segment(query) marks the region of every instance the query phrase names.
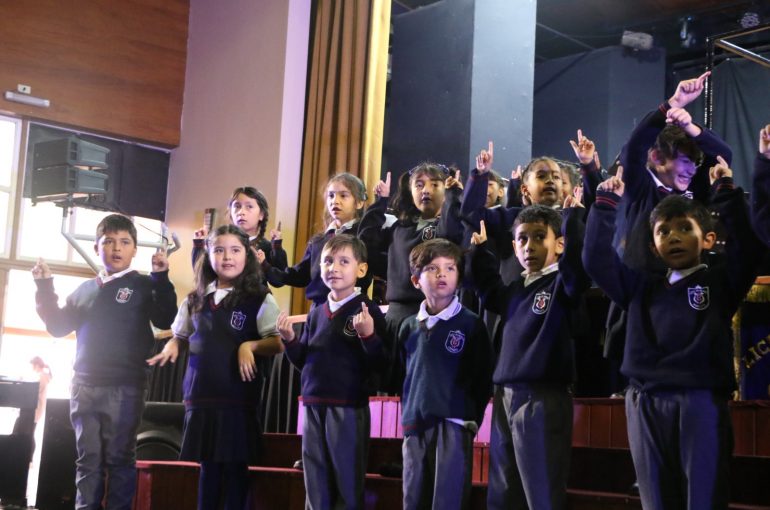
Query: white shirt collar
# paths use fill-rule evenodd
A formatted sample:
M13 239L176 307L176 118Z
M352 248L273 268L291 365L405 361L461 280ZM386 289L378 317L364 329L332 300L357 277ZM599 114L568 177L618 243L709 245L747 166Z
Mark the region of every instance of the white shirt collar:
M458 296L454 296L452 302L445 308L435 315L431 315L428 313L425 300L422 301L420 308L417 314L417 320L421 322L426 321L427 328L430 329L441 320L448 320L458 314L462 308Z
M670 187L663 184L660 180L655 172L649 168L647 168L648 171L654 182L656 186L657 187L661 187L665 189L668 193L672 193L674 190Z
M354 292L350 295L345 298L339 301L334 301L331 296L331 292L328 296L328 302L329 310L334 313L346 304L357 296L361 294L361 290L360 287L354 287Z
M338 229L333 221L327 227L325 232L334 231L335 235L342 233L350 229L359 219L355 218L341 225Z
M524 287L526 287L533 283L542 277L559 270L558 269L558 261L538 271L530 273L526 271L521 273L524 278Z
M707 264L699 264L695 266L687 269L677 270L669 269L667 273L667 277L668 283L672 285L701 269L708 268Z
M208 284L205 291L205 295L207 296L214 293L214 302L216 306L234 289L232 287L226 288L217 288L218 281L214 280Z
M102 284L105 284L111 281L121 277L134 270L130 267L126 269L117 273L113 273L112 275L108 275L104 269L100 271L98 276Z

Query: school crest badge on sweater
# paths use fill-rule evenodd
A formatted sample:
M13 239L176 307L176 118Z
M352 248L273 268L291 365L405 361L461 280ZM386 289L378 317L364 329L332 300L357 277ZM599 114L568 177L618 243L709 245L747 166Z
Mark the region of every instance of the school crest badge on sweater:
M429 225L424 228L422 232L421 239L424 241L431 240L435 238L437 233L437 228L435 224Z
M237 310L232 312L230 323L231 327L239 331L243 330L243 329L247 315Z
M535 294L532 307L532 311L536 314L540 315L545 314L548 308L551 298L551 293L545 291L541 291Z
M355 316L352 315L347 318L343 331L346 336L354 337L357 336L357 332L354 327L353 323L354 319Z
M696 287L687 287L688 299L689 305L694 309L699 311L707 309L709 306L709 287L694 286Z
M445 347L449 353L456 354L462 351L465 343L465 336L463 332L458 330L454 330L449 332L445 342Z
M115 298L118 303L126 303L130 300L133 290L128 288L119 288Z

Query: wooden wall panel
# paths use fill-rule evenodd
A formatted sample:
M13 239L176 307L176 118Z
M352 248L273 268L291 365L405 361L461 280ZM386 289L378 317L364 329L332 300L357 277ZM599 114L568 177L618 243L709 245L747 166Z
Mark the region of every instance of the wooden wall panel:
M179 145L181 115L186 59L189 7L189 0L5 0L0 3L0 92L15 90L19 82L31 86L33 95L51 100L51 108L40 108L7 101L0 94L0 110L112 135L172 146Z

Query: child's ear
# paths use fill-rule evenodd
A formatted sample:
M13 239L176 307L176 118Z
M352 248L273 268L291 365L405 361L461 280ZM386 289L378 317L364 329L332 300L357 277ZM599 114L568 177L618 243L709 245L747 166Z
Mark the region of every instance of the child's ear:
M709 231L704 234L702 245L702 249L708 250L712 249L716 242L717 236L715 232Z
M522 181L522 183L520 186L520 191L522 196L529 198L529 192L527 186Z
M559 236L557 237L556 238L556 244L555 251L557 255L562 255L564 251L564 238L563 236Z
M357 278L363 278L366 274L368 270L368 264L365 262L359 262L358 265L357 274Z
M414 276L415 275L411 275L410 278L411 281L413 285L416 289L421 289L419 281L419 278Z
M660 258L660 254L654 243L655 242L650 242L649 246L650 250L652 253L656 258Z
M664 165L665 162L662 157L659 150L653 148L649 150L648 157L651 162L655 165Z
M363 208L365 204L365 201L357 201L356 204L356 209L359 210Z
M97 255L99 254L98 247L98 240L94 245L94 251Z

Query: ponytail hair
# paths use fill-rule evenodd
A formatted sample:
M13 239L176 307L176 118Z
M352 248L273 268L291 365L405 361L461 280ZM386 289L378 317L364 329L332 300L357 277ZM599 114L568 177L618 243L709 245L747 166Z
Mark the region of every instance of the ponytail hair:
M29 361L32 366L39 367L43 371L48 373L48 374L52 379L52 372L48 364L45 363L43 359L39 356L35 356Z

